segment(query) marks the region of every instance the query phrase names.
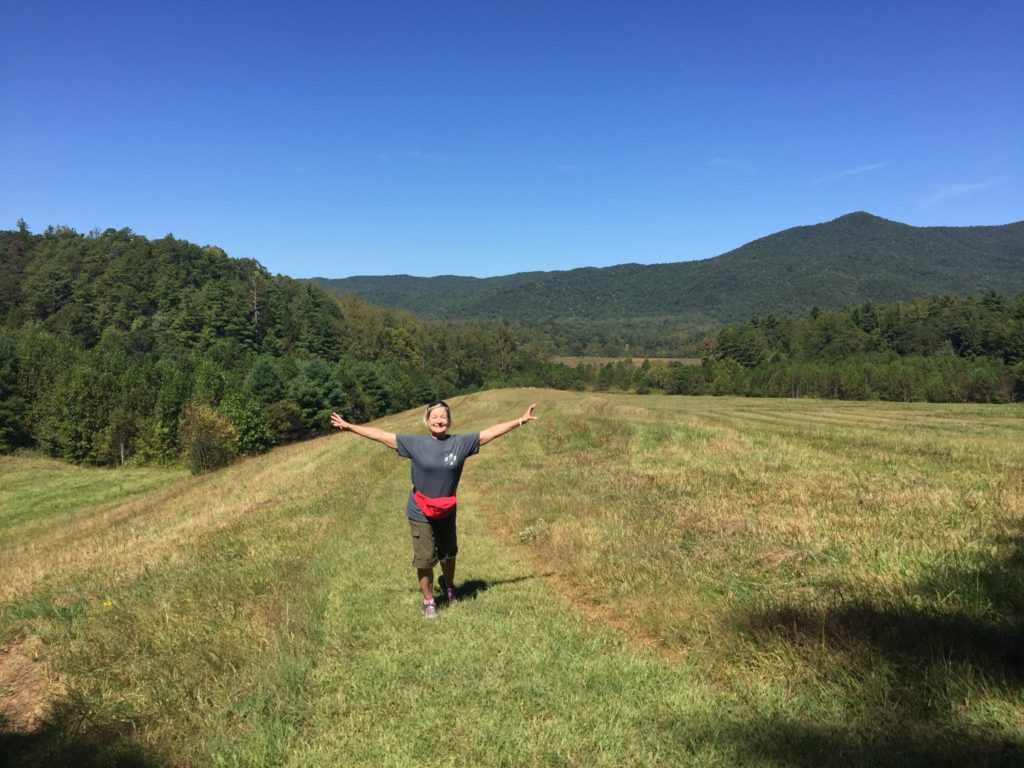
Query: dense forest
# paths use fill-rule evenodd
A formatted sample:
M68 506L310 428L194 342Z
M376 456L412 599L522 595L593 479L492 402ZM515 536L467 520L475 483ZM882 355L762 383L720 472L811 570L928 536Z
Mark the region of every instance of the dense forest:
M870 302L836 310L811 309L802 319L770 313L745 323L727 326L706 339L699 367L675 363L646 362L639 368L620 363L604 365L591 373L598 386L676 394L691 394L831 398L835 399L951 402L1024 403L1024 291L1011 298L991 290L979 297L936 296L880 305Z
M198 465L222 461L225 442L246 453L326 431L332 408L359 422L442 396L536 378L544 362L517 344L509 332L421 321L410 313L377 309L354 297L337 301L312 284L270 274L257 263L169 237L153 241L124 229L81 234L66 228L51 228L36 236L23 225L0 236L0 449L31 445L70 461L109 464L137 461L174 461L184 453Z
M814 306L800 318L773 312L702 335L701 365L655 360L569 367L547 360L555 345L535 328L526 333L514 323L423 320L410 312L377 308L354 296L330 297L314 284L270 274L254 260L229 258L222 250L168 237L153 241L125 229L83 234L59 226L33 235L21 221L17 230L0 232L0 452L27 446L70 461L103 465L186 461L196 471L220 465L239 455L326 432L331 409L359 422L444 397L488 387L522 386L695 394L978 402L1024 402L1024 292L1008 297L989 289L978 297L949 295L825 310ZM642 343L644 325L632 326Z
M706 335L724 325L771 313L800 317L815 306L832 310L869 301L888 303L929 295L977 295L993 289L1013 294L1024 289L1024 222L995 226L963 227L915 227L859 212L821 224L791 228L757 240L722 255L700 261L648 265L632 264L557 272L531 272L491 278L386 276L314 280L335 296L354 292L377 306L411 309L429 319L456 319L478 322L516 322L524 332L522 341L541 334L555 353L567 355L617 355L696 356ZM431 295L430 306L423 306L422 295Z

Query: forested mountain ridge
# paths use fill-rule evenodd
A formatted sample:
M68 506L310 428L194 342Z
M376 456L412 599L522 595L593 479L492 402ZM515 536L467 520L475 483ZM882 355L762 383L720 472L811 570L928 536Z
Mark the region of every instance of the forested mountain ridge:
M913 227L859 211L822 224L797 227L761 238L722 255L702 261L647 265L633 264L552 272L531 272L491 278L383 276L312 280L334 295L356 293L377 306L410 309L424 317L448 319L538 321L557 319L599 322L670 318L674 327L714 327L771 312L797 316L814 307L835 308L868 301L889 302L936 294L967 295L994 289L1011 293L1024 289L1024 221L998 226L956 227Z

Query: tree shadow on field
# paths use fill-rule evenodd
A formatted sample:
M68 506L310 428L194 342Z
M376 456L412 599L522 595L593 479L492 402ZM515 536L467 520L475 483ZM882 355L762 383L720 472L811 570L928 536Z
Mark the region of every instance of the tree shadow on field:
M88 722L78 707L70 703L57 705L46 720L29 731L12 729L11 723L0 715L0 768L35 768L43 766L50 768L165 768L179 764L174 760L159 757L131 742L137 724L100 725Z
M1024 746L1017 742L990 737L962 729L944 729L940 731L928 726L914 723L869 731L793 722L779 718L766 718L761 720L703 725L694 730L692 724L676 724L682 742L699 744L707 742L734 747L739 753L736 759L738 765L775 765L790 768L861 768L867 766L878 768L963 768L974 766L989 768L1020 768L1024 763Z
M885 606L863 601L816 610L785 604L739 617L736 628L768 651L782 643L795 650L817 673L816 684L835 689L837 697L850 697L852 684L863 706L838 725L771 718L761 722L715 725L716 741L724 736L752 758L777 765L1024 766L1024 722L1015 711L1003 719L1017 720L1010 730L972 725L959 716L974 700L994 693L1020 702L1024 683L1024 531L996 541L995 554L941 569L907 589L907 599Z

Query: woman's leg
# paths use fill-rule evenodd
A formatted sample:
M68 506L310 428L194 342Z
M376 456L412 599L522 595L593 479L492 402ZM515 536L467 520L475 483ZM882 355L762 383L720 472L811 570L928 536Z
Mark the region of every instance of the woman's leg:
M427 523L409 519L411 529L413 548L413 560L412 565L417 569L417 576L422 595L424 601L431 601L433 597L433 580L434 566L437 562L437 556L432 527Z
M440 561L441 569L447 586L454 587L455 581L456 557L452 556L451 558Z
M424 601L428 601L433 598L433 568L417 568L417 574L419 579L419 583Z
M458 552L456 516L454 511L450 517L436 523L434 529L434 535L436 543L438 557L441 567L445 589L453 590L455 584L456 556Z

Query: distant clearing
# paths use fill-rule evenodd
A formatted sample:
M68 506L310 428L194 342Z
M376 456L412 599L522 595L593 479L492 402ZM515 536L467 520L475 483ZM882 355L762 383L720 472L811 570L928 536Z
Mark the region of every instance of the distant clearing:
M658 358L654 357L608 357L586 356L554 356L550 358L552 362L574 367L582 365L597 365L601 366L611 363L617 363L628 359L636 366L642 365L645 360L656 362L678 362L688 365L698 365L702 362L699 358L679 357Z
M199 478L174 470L87 470L23 456L0 459L0 750L6 765L559 766L1007 766L1024 764L1024 413L1016 407L578 394L543 390L497 390L453 399L455 428L468 432L514 416L536 400L539 420L487 446L467 464L460 491L458 580L466 598L429 623L420 616L403 505L409 486L409 465L383 447L344 433L293 445ZM393 432L421 431L418 409L377 422Z

